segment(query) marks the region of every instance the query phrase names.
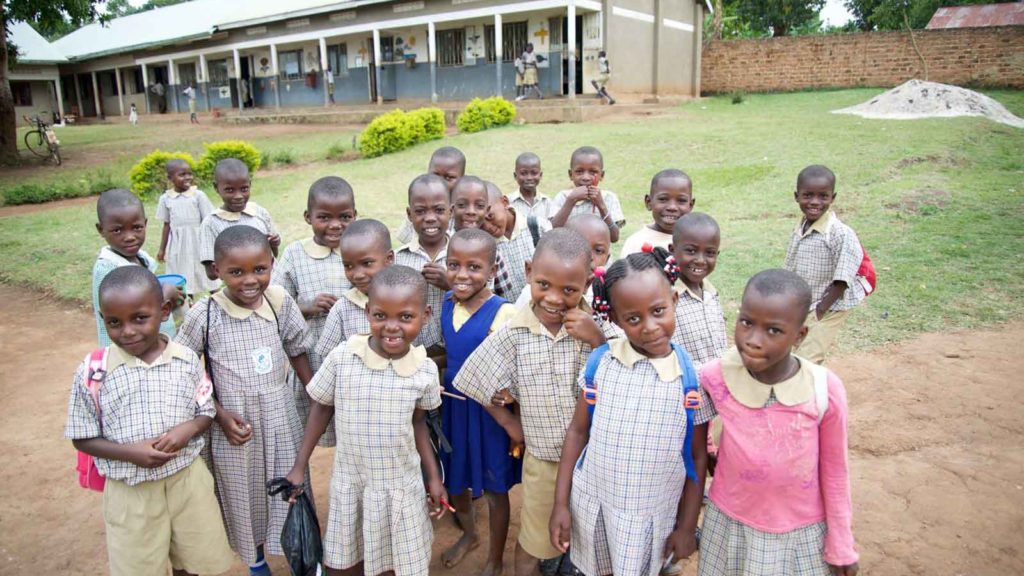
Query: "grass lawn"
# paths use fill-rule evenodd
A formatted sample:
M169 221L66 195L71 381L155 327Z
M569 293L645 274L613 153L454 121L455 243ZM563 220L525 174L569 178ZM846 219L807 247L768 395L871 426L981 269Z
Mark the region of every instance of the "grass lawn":
M698 209L716 217L723 229L723 252L712 280L724 296L731 317L745 282L755 271L782 265L789 234L800 215L792 196L797 171L810 163L828 164L838 175L837 211L859 234L878 269L878 292L853 314L839 345L845 350L899 340L919 332L984 325L1021 316L1024 291L1024 131L975 118L904 121L869 120L828 112L864 101L880 90L858 90L750 96L740 106L723 97L688 103L671 116L630 118L590 124L516 126L470 135L459 135L382 158L338 164L320 160L332 142L351 143L351 132L324 127L293 127L280 133L265 127L207 127L202 139L157 140L136 137L128 126L81 127L62 133L69 154L108 154L108 168L122 177L137 157L155 146L196 151L201 141L226 137L250 139L260 149L292 148L301 164L258 174L252 198L270 210L288 243L308 234L301 216L309 183L321 176L337 173L353 183L361 216L378 218L395 227L403 216L407 183L425 168L433 147L448 143L465 151L470 172L495 181L503 190L513 191L512 162L520 151L531 150L541 155L546 171L541 190L551 195L569 184L566 174L571 150L591 143L604 151L607 176L602 183L619 194L629 221L622 237L649 221L641 200L654 172L667 167L679 167L693 176ZM90 267L102 242L94 229L94 207L89 204L0 219L0 279L84 302L89 300ZM1024 116L1024 92L990 91L1014 113ZM155 206L151 204L148 252L156 254L160 224L152 216Z

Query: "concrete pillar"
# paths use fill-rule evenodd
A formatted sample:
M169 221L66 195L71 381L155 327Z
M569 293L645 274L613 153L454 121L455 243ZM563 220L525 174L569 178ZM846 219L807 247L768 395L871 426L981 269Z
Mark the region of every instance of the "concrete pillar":
M202 92L204 96L205 104L205 108L208 112L211 109L209 95L209 81L207 61L204 53L199 53L199 82L202 87Z
M96 71L92 71L91 73L93 90L94 94L94 99L96 110L96 114L97 118L102 118L103 114L100 94L98 81Z
M576 68L576 12L574 0L569 0L567 8L567 51L568 55L567 60L568 67L567 74L568 86L567 84L568 98L574 100L576 89L576 76L575 72Z
M382 89L382 76L381 61L380 38L380 33L379 29L375 28L373 30L373 39L374 69L377 98L377 104L383 104Z
M494 27L495 31L494 35L495 49L496 73L496 90L495 95L500 97L503 93L502 86L503 48L503 31L502 16L499 12L494 15Z
M62 88L60 77L58 71L58 75L55 77L54 82L58 112L62 123L64 123L64 115L65 115L63 99Z
M123 94L123 90L121 72L120 68L115 67L116 86L119 103L119 111L121 116L125 116L125 110Z
M238 104L240 112L244 110L244 104L242 96L242 84L243 80L241 76L240 55L238 49L233 49L233 58L236 80Z
M651 75L652 81L651 91L653 99L656 101L658 97L660 81L659 73L661 54L660 45L661 33L661 29L663 25L662 16L662 0L654 0L654 19L652 39L653 45L652 71Z
M279 109L281 105L279 83L280 80L278 64L278 54L276 44L270 44L271 56L271 61L273 78L272 83L274 90L275 108Z
M325 37L320 37L319 40L320 64L323 85L324 105L325 107L329 106L329 89L327 79L327 49Z
M177 78L176 67L173 60L168 60L167 64L168 72L168 84L166 88L165 94L171 105L170 108L175 112L179 111L178 101Z
M435 104L438 100L436 70L436 31L434 22L428 22L428 56L430 79L431 101Z
M694 56L692 64L693 68L692 73L692 96L696 98L700 98L701 68L701 54L703 43L702 32L703 34L703 26L698 24L704 23L703 4L700 2L694 2L694 12L693 53Z
M81 89L79 77L77 72L72 75L73 77L77 108L79 117L84 116L84 109L82 103Z
M144 63L141 64L141 69L143 81L144 107L147 114L151 113L151 108L149 94L149 89L148 72L147 65Z

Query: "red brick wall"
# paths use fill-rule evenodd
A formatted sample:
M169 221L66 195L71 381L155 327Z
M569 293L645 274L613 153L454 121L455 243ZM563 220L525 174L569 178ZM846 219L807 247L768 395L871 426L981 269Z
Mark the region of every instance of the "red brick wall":
M924 79L923 68L906 32L873 32L851 34L722 41L713 41L703 49L701 67L701 91L706 94L736 91L783 91L817 88L869 86L891 87L913 78ZM1024 26L914 31L918 45L928 64L928 80L950 84L1024 88Z

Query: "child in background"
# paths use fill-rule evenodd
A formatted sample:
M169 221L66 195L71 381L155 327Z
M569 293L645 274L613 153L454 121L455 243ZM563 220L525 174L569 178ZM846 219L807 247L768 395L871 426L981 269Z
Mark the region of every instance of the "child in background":
M138 111L135 103L133 101L130 106L129 119L130 123L133 127L138 125Z
M190 299L196 294L216 289L219 283L208 279L200 260L199 249L200 243L199 232L202 221L215 210L205 193L193 186L193 170L185 160L173 159L166 164L167 179L173 185L160 196L155 217L164 222L157 260L166 263L167 273L180 274L186 278L186 292Z
M616 261L595 285L595 297L608 301L611 319L624 331L626 337L614 339L600 353L593 382L597 390L593 417L589 415L586 377L579 376L580 391L559 462L554 507L550 522L550 544L564 552L571 545L571 560L586 575L624 574L656 576L671 559L688 558L696 549L696 527L703 494L706 460L706 425L695 426L689 434L683 380L697 377L684 352L677 354L671 344L676 296L660 262L649 254L641 253ZM684 448L688 442L694 467L690 470Z
M735 331L736 348L729 349L722 358L705 365L701 373L701 405L695 422L706 422L716 415L724 421L715 477L704 514L699 572L707 576L793 574L854 576L858 570L858 558L851 530L852 508L849 478L846 393L837 375L792 353L809 331L804 323L814 296L800 276L785 270L767 270L752 277L745 289Z
M518 226L518 222L526 219L518 219L516 212L509 207L508 200L492 182L485 182L488 200L488 207L480 227L496 239L498 252L498 273L495 279L494 292L510 302L516 301L526 285L525 265L533 256L537 239L534 238L534 231ZM536 231L538 238L552 228L547 220L538 220Z
M164 575L170 562L175 575L190 573L217 574L229 569L234 559L227 541L208 469L198 457L215 410L198 356L159 333L161 320L169 317L170 307L155 276L143 267L127 266L111 271L99 286L100 311L114 344L105 350L105 375L95 400L89 390L89 357L76 371L70 397L65 435L80 451L94 456L97 469L105 478L103 505L110 572L115 576Z
M369 334L352 337L328 356L307 389L314 403L303 444L288 479L301 485L310 455L333 415L340 442L336 451L331 483L329 516L324 538L324 561L328 574L393 574L397 576L420 576L428 573L433 532L423 498L425 477L430 516L442 517L447 497L430 443L425 413L442 405L437 369L421 346L412 345L421 327L430 320L431 312L426 303L426 283L420 272L397 264L375 275L368 294Z
M606 90L606 86L610 78L610 64L604 50L598 52L598 58L597 62L598 68L598 77L591 82L597 93L597 98L600 99L604 98L608 100L609 105L614 105L616 102Z
M391 248L390 234L384 223L371 219L362 219L350 224L341 238L340 247L345 274L352 287L336 300L327 316L320 338L316 345L315 352L324 359L340 344L355 335L369 333L369 324L366 309L370 284L377 273L394 262L394 253Z
M576 188L560 191L553 200L550 208L552 212L551 221L553 227L561 227L574 215L598 212L609 228L613 244L618 241L621 227L625 225L625 219L618 198L612 191L599 189L598 185L604 177L603 156L599 150L590 146L584 146L575 150L572 155L568 175Z
M92 271L92 299L99 346L104 347L111 344L99 307L99 287L105 276L115 269L124 266L139 265L155 273L158 265L142 248L146 238L147 220L141 200L126 189L111 189L102 193L97 202L97 230L107 243L100 251ZM184 296L176 286L163 283L162 288L166 301L174 303L183 301ZM175 335L174 319L168 318L161 323L160 331L172 339Z
M280 498L267 495L266 481L286 475L291 469L303 436L303 424L296 407L293 393L286 381L288 363L306 385L312 376L305 347L306 324L295 301L281 286L269 286L274 258L265 232L246 225L237 225L220 232L214 247L214 268L224 282L224 289L199 301L187 314L176 341L204 356L215 392L216 420L210 434L216 484L231 546L249 566L252 575L265 576L270 573L263 553L281 555L280 538L289 506Z
M840 221L831 207L835 199L835 175L826 167L813 164L800 172L794 197L804 216L792 234L785 260L785 268L796 273L810 285L812 293L811 311L807 318L808 335L799 346L800 355L814 363L824 363L850 310L862 302L867 295L858 273L864 254L862 246L854 230Z
M296 302L306 322L310 339L307 344L310 366L314 373L319 369L322 357L316 350L316 345L324 329L327 316L334 304L352 286L346 277L340 250L341 238L347 227L357 216L353 189L343 178L328 175L315 181L309 189L304 219L312 228L313 237L291 243L274 266L272 284L283 287ZM309 414L309 396L294 372L289 372L289 379L302 422L306 422ZM321 442L322 446L335 446L334 429L329 428Z
M537 189L543 175L540 158L532 152L524 152L517 157L513 175L518 186L518 190L509 197L510 206L516 211L519 217L517 221L519 227L526 227L527 218L532 215L539 221L548 221L553 213L551 209L552 200L545 195L539 193Z
M467 553L479 545L471 499L486 495L489 509L490 544L487 562L482 574L501 574L510 516L509 490L520 481L520 465L510 454L510 437L478 402L468 398L453 384L466 359L490 335L515 314L515 308L491 292L487 285L496 272L495 258L497 249L493 238L482 230L464 229L457 232L450 241L446 261L448 280L451 290L446 296L441 313L447 360L444 380L446 389L460 398L443 397L442 428L452 447L452 453L440 451L445 473L445 487L452 498L458 522L464 532L461 538L441 556L446 569L456 566Z
M652 213L653 223L647 225L628 237L623 244L620 254L621 259L631 254L641 252L642 245L647 244L669 250L673 240L673 226L679 218L692 211L695 201L692 191L691 179L683 172L675 169L667 169L659 172L652 179L649 192L644 199L646 209Z
M463 153L457 148L446 146L434 151L428 164L427 172L441 177L445 182L451 194L457 181L465 175L466 165L466 159ZM417 237L408 216L396 234L398 241L404 244L409 243Z
M218 162L214 170L214 188L222 200L222 206L204 219L200 229L200 240L199 253L200 259L206 270L207 277L212 280L218 279L214 272L214 243L219 234L227 228L236 225L247 225L257 229L266 234L271 247L273 256L277 257L280 238L269 212L254 202L250 202L251 180L247 165L238 159L228 158Z
M542 237L532 262L527 264L532 305L518 311L508 323L483 342L468 359L455 379L455 387L484 406L492 418L500 424L515 444L525 443L526 451L523 466L521 525L516 552L516 574L527 575L536 573L538 561L556 558L563 552L551 545L548 533L548 520L552 511L556 474L565 436L576 402L575 381L590 351L605 342L607 335L591 316L592 312L582 297L591 277L591 251L585 238L572 229L555 229ZM519 418L505 408L504 390L520 404Z

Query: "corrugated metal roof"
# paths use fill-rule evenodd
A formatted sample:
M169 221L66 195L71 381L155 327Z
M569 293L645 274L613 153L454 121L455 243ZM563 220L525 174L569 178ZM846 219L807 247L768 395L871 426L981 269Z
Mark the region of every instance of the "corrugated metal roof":
M11 41L17 46L18 51L17 62L28 64L59 63L67 62L66 58L51 44L28 24L23 22L9 23Z
M931 29L938 29L1024 25L1024 3L1020 2L965 6L941 7L937 10L929 22L926 28Z

